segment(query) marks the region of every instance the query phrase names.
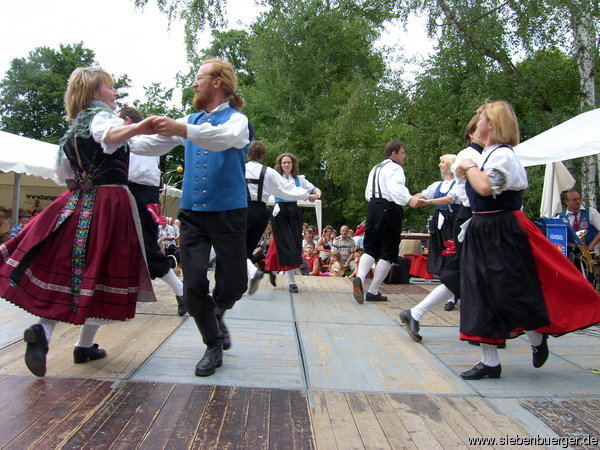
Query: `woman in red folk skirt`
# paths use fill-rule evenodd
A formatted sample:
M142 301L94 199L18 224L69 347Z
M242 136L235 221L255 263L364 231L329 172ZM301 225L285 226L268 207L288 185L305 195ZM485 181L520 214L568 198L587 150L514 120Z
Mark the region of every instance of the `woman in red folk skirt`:
M476 380L485 377L500 378L501 368L496 346L525 332L532 348L532 363L535 368L543 367L549 355L547 335L559 336L600 322L600 296L569 260L548 241L531 221L521 212L522 192L528 185L526 171L514 154L512 146L519 144L519 128L513 109L508 103L500 101L483 105L479 110L477 133L486 146L479 164L469 159L462 160L459 172L467 178L466 188L473 214L465 235L461 259L461 299L460 338L481 344L481 360L471 369L460 374L463 379Z
M127 184L129 154L126 142L132 135L152 133L152 119L126 126L114 113L118 96L110 75L99 68L78 68L71 74L64 100L68 118L73 124L60 145L58 176L72 176L67 181L68 190L28 223L17 236L0 246L0 296L40 318L39 322L24 331L26 346L25 363L33 375L45 376L48 346L54 327L58 321L82 325L73 353L75 364L106 357L106 352L93 342L99 326L108 321L122 321L135 317L136 301L155 301L139 237L139 220Z

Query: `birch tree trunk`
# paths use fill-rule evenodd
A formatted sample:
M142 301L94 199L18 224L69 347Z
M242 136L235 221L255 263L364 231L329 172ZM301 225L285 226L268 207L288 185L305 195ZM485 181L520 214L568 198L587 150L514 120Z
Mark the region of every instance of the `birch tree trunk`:
M596 36L592 11L592 0L572 0L567 4L570 10L571 22L574 35L575 50L577 58L580 77L581 105L582 112L590 110L595 108L595 59L597 51L596 42ZM584 157L581 176L581 191L583 202L589 206L596 207L596 179L597 171L600 167L598 163L598 155Z

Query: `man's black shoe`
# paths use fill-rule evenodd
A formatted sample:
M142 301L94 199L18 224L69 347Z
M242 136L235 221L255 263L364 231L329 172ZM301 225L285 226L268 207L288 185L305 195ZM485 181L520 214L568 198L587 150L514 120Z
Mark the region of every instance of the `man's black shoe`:
M410 337L416 342L421 342L423 337L419 335L419 322L414 319L411 314L411 310L405 310L399 314L400 319L402 323L406 325L406 330Z
M461 378L467 380L478 380L483 378L487 376L490 378L500 378L501 372L501 365L495 366L488 366L481 362L478 362L473 368L460 374Z
M387 301L389 297L381 295L379 292L377 294L373 294L369 292L367 292L365 298L366 301Z
M176 299L178 307L177 312L179 316L184 316L187 311L183 295L181 296L176 296Z
M533 365L535 368L539 368L543 366L547 360L549 355L549 351L547 343L547 334L544 333L542 343L538 346L532 346L533 361Z
M297 293L299 292L298 287L296 284L289 284L289 292L293 293Z
M48 344L43 327L39 324L35 324L28 328L24 332L24 341L26 342L25 363L28 368L35 376L42 377L46 374L46 356L48 352Z
M90 347L83 347L75 346L73 351L74 361L75 364L79 364L84 363L90 360L96 360L101 359L107 356L107 352L103 349L99 348L98 344L94 344Z
M354 299L358 302L356 303L363 304L364 302L364 293L362 284L362 280L358 277L355 277L352 281L353 289L353 293Z
M445 304L444 309L446 311L450 311L454 309L455 307L455 302L453 301L449 301Z
M217 367L221 367L223 362L223 349L222 345L215 345L207 347L207 348L203 357L198 363L195 370L195 375L202 377L209 376L215 373Z
M257 291L261 281L264 275L264 273L262 270L258 269L255 273L250 280L249 288L248 291L248 295L252 295Z

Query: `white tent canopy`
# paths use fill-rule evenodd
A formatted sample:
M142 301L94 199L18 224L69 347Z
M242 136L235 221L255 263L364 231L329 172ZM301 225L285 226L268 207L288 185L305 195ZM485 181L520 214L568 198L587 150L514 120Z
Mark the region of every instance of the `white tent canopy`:
M548 130L520 144L514 148L516 155L525 167L556 162L593 155L600 153L600 108L579 115Z
M520 144L514 148L516 155L525 167L546 164L546 169L540 213L541 217L553 217L562 210L560 195L562 191L572 188L576 183L561 161L582 157L600 154L600 108L595 110L583 113Z

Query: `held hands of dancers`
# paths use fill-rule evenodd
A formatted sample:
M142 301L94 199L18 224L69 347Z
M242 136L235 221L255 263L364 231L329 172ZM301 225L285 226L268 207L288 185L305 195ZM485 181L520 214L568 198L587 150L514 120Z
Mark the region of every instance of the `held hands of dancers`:
M187 127L185 123L180 123L173 119L162 116L150 116L140 122L125 126L129 131L130 136L127 136L126 139L134 135L146 134L144 135L157 134L165 137L178 136L183 138L187 138ZM121 127L113 127L110 132L117 129Z
M417 194L416 194L411 197L408 203L410 207L417 208L428 204L427 201L421 193Z
M309 194L308 199L308 201L313 202L320 198L320 191L316 192L318 193L313 193Z

